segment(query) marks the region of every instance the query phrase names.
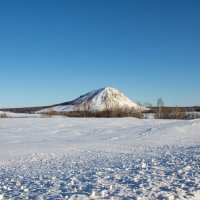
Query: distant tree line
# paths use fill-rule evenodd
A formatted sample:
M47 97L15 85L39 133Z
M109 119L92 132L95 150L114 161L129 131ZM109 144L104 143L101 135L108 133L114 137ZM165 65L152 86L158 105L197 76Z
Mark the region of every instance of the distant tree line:
M196 106L197 107L166 107L163 99L162 98L158 98L157 102L157 106L152 106L152 104L147 102L143 104L143 105L149 109L146 110L125 108L118 107L114 109L112 107L112 102L107 102L105 106L105 109L101 111L96 111L91 108L91 104L87 102L82 102L81 106L76 111L58 112L53 110L52 106L34 107L22 108L18 108L0 109L0 111L8 112L21 113L34 113L37 111L43 110L44 109L48 109L48 111L43 113L44 118L45 117L50 117L54 115L61 115L71 117L133 117L143 119L153 115L153 118L158 119L191 119L200 118L200 107ZM0 118L8 118L7 114L3 113L1 115L0 113Z
M52 110L47 111L49 112L42 113L45 115L49 117L53 116L54 115L61 115L69 117L94 117L107 118L111 118L128 117L132 117L139 118L141 119L145 117L144 113L140 110L127 108L117 108L115 109L107 108L101 111L98 111L86 109L82 110L84 109L74 111L60 112L59 112Z
M154 113L154 118L157 119L187 119L193 119L200 118L200 107L177 107L179 106L173 107L165 107L165 106L164 102L162 98L159 98L157 101L157 106L155 107L150 107L150 109L145 113Z

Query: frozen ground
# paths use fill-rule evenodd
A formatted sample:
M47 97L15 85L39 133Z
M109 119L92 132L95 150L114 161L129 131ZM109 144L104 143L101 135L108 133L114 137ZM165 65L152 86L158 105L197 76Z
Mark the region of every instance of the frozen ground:
M176 199L199 199L200 194L200 120L183 121L171 120L156 120L152 119L142 120L130 118L110 119L58 118L9 118L7 119L0 119L0 194L6 199L122 199L167 199L171 200Z

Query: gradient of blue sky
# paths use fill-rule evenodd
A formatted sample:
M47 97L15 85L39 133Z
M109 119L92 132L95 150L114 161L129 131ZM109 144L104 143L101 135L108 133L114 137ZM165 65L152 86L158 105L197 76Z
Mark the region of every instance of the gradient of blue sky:
M7 0L0 3L0 107L11 107L53 104L73 99L91 90L107 86L115 87L123 92L132 99L143 103L147 101L155 104L158 97L162 97L167 105L200 105L200 0L168 0L164 1L156 0L50 0Z

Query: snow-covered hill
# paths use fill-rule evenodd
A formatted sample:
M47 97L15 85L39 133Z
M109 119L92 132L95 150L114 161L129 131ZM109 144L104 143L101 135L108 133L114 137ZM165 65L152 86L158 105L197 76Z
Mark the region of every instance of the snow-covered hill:
M61 112L68 111L86 110L93 111L101 111L107 109L127 108L130 109L143 110L146 108L141 106L140 106L132 101L122 93L116 89L109 87L105 87L105 88L94 90L84 95L83 95L76 99L70 102L68 102L54 106L50 108L42 110L38 112L47 112L50 110Z

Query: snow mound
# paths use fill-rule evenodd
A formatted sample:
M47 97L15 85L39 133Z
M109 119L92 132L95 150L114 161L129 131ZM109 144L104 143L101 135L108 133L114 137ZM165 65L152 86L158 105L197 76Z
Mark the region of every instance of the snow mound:
M122 93L116 89L109 87L105 87L105 88L94 90L84 95L83 95L76 99L70 102L68 102L54 106L50 108L39 111L40 112L48 112L49 110L54 111L62 112L67 111L78 111L78 110L82 111L86 110L93 111L101 111L107 109L119 109L117 108L124 109L125 109L146 110L144 109L146 108L137 104L132 101Z
M39 114L34 114L22 113L18 113L8 112L0 111L0 118L39 118L43 116Z

